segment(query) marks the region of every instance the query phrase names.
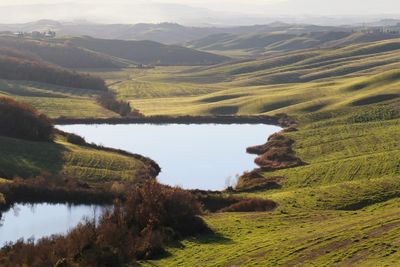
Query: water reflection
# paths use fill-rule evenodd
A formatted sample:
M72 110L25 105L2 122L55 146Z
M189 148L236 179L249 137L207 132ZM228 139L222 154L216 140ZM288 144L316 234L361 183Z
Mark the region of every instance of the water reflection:
M0 232L0 246L3 246L7 242L14 242L22 238L25 240L32 239L38 240L38 239L55 234L65 234L85 218L97 220L104 211L109 207L105 206L89 205L48 204L46 202L41 204L18 204L2 214Z

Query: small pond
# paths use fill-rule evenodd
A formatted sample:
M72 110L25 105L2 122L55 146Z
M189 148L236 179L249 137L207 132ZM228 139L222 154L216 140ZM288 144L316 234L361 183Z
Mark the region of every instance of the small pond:
M152 158L161 166L162 172L157 179L162 183L187 189L222 190L227 186L233 184L237 176L248 170L253 170L256 166L254 162L255 156L246 153L246 147L266 143L268 137L282 128L275 126L260 124L232 124L228 125L208 124L192 124L188 125L174 124L159 125L151 124L128 124L126 125L76 125L56 126L61 130L77 134L85 137L86 141L143 155Z
M50 236L54 234L65 234L85 218L93 219L99 217L107 207L92 205L80 205L52 204L42 203L40 204L16 204L9 210L2 213L2 217L0 221L0 247L4 246L6 242L14 242L21 238L25 240L33 237L37 240L43 237Z

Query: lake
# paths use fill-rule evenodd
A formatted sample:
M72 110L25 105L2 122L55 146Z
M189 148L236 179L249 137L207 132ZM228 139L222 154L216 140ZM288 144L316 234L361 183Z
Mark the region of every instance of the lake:
M0 221L0 247L5 245L6 242L14 242L21 238L28 239L32 237L36 240L40 238L50 236L54 234L65 234L85 218L97 218L101 215L105 208L97 205L80 205L52 204L43 203L39 204L16 204L14 207L7 211L2 213L2 217Z
M237 176L256 167L254 163L255 156L246 153L246 147L265 143L270 135L281 130L281 127L261 124L232 124L228 125L208 124L193 124L189 125L175 124L158 125L154 124L126 124L124 125L74 125L56 126L62 130L83 136L87 142L99 144L109 147L120 149L150 157L160 165L162 171L158 177L159 182L173 186L179 186L186 189L222 190L228 185L233 185Z

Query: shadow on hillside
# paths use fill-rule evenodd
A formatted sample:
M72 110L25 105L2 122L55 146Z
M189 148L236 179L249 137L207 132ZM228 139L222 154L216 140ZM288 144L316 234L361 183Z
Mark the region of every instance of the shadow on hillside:
M380 95L370 96L353 101L352 104L354 106L360 106L374 104L378 103L395 99L400 98L400 94L382 94Z
M215 107L211 109L210 110L209 112L213 115L233 115L238 113L239 109L239 107L235 106L222 106L220 107Z
M3 137L0 137L0 154L5 156L0 157L0 168L2 171L1 175L5 178L11 179L16 177L27 178L38 176L44 173L57 174L62 171L64 164L64 154L67 150L65 147L59 144L47 142L33 142L22 140Z
M189 239L189 241L199 244L233 244L234 242L232 239L225 237L221 234L219 233L213 233L211 234L203 235Z

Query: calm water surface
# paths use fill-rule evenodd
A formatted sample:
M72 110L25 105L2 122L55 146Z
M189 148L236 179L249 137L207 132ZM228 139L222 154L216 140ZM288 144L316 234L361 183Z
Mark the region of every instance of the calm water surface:
M255 168L254 160L255 156L246 153L246 148L250 146L265 143L268 137L281 129L276 126L258 124L254 125L240 125L236 124L228 125L202 124L185 125L171 124L163 125L141 124L131 124L127 125L77 125L57 126L61 130L74 133L85 137L86 141L110 147L121 149L149 157L156 161L163 170L157 179L162 183L174 186L180 186L186 189L199 189L220 190L225 188L229 180L233 183L236 177L244 172Z
M98 218L105 209L104 207L93 205L78 205L56 204L18 204L8 211L3 213L0 222L0 247L11 241L14 242L21 238L28 239L32 237L36 240L43 237L50 236L54 234L65 234L85 218Z

